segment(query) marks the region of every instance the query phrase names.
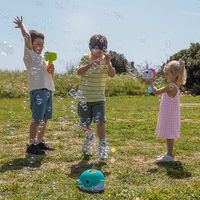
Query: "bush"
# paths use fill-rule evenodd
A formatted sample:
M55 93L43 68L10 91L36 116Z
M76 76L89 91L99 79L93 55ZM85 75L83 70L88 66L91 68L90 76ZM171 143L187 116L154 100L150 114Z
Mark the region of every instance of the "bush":
M12 71L14 72L4 71L0 71L0 97L7 97L12 98L27 97L28 95L28 85L27 76L26 72ZM106 90L106 96L110 96L131 95L137 95L146 94L146 86L142 82L140 79L133 79L132 77L125 75L117 75L113 78L108 78ZM54 94L56 96L58 96L67 97L68 95L69 90L73 88L77 90L80 78L79 76L72 74L66 73L68 74L55 74L54 77L54 81L56 90Z

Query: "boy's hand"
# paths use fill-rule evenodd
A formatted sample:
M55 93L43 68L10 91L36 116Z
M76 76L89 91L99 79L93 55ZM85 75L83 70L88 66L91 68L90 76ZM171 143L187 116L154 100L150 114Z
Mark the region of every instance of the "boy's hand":
M111 55L108 53L103 54L105 55L105 63L106 65L110 65L111 61Z
M31 37L28 31L23 23L23 18L22 16L20 17L17 16L13 22L16 24L15 28L20 28L23 36L24 37L26 46L30 49L32 49L32 46Z
M18 15L15 19L15 21L13 21L17 26L14 27L16 28L22 28L23 19L22 15L19 19Z
M54 73L54 71L55 69L53 64L48 64L47 68L47 72L51 74L52 76Z
M96 66L100 64L100 59L96 59L98 60L92 60L88 62L88 66L91 67L92 66Z

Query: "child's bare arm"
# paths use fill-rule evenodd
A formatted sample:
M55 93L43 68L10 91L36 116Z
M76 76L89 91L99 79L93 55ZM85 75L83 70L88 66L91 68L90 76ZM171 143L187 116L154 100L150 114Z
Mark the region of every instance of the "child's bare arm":
M163 93L167 92L170 97L174 97L176 95L177 91L177 89L174 85L170 84L168 86L158 89L154 86L152 84L153 92L155 95L159 95Z
M114 67L113 67L111 63L108 65L107 64L108 68L108 76L113 77L116 75L116 71Z
M115 68L112 66L111 59L111 55L107 53L103 54L105 55L105 62L108 68L108 76L113 77L115 76L116 72Z
M84 65L78 67L77 72L77 74L81 76L85 74L92 65L93 63L92 62L88 62L88 64Z
M32 46L31 37L23 22L23 18L22 16L20 17L17 16L13 22L18 26L15 26L15 28L20 28L23 36L25 40L25 43L26 47L29 47L27 48L32 49Z

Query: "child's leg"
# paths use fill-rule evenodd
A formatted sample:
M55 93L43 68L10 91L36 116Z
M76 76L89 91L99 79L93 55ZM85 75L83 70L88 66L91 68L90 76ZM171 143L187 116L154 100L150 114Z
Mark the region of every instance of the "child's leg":
M47 122L47 119L43 120L45 121L40 121L40 122L37 128L38 128L37 131L37 142L39 143L43 141L44 135L45 130Z
M170 157L174 157L173 151L174 145L174 139L168 139L166 140L167 146L167 155L172 156Z
M32 121L30 125L30 143L33 143L35 141L37 133L37 128L40 122L38 121Z
M99 138L100 142L101 140L105 140L105 122L101 122L97 124L97 131Z
M32 121L30 125L30 143L31 144L27 145L27 149L26 152L29 153L37 155L41 155L46 153L41 149L40 148L38 144L37 143L36 139L38 127L40 125L40 121Z

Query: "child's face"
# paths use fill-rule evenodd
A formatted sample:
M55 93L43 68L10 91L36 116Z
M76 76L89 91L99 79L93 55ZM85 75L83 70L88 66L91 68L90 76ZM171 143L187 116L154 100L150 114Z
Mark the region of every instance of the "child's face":
M32 47L33 45L33 50L38 54L40 54L42 51L44 47L44 40L40 38L36 38L33 42Z
M170 68L166 68L164 72L165 77L168 83L176 82L175 81L176 77L174 76Z
M91 50L91 54L96 58L102 58L103 54L104 56L104 51L98 48L95 48Z

